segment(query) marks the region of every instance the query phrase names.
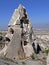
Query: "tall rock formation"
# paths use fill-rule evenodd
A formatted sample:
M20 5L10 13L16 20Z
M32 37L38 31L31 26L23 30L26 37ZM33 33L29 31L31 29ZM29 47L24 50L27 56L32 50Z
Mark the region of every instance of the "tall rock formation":
M27 57L29 57L33 52L34 54L33 49L31 44L33 39L32 37L34 36L34 35L32 27L32 25L28 16L25 8L21 5L19 5L18 9L15 9L15 10L8 25L8 31L6 35L5 36L5 41L6 45L4 45L8 47L5 47L4 55L6 55L6 57L14 59L20 58L24 57L22 58ZM4 51L4 48L3 49Z

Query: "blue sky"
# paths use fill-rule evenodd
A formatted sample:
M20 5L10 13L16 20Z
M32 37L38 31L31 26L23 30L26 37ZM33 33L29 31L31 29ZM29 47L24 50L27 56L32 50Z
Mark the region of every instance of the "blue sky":
M16 8L20 5L18 4L21 4L25 7L27 11L29 16L34 28L49 28L49 0L0 0L0 30L3 29L1 30L6 30L8 28L8 24L13 13L15 8Z

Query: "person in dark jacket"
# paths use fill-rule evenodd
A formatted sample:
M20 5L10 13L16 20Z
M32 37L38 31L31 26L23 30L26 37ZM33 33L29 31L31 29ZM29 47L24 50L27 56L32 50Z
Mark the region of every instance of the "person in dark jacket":
M32 46L33 48L35 53L38 54L39 54L40 51L42 51L41 48L37 42L37 49L36 47L34 42L33 41Z
M36 53L35 43L33 41L32 46L35 53Z
M39 45L38 43L37 45L37 53L38 55L40 51L42 51L40 46Z

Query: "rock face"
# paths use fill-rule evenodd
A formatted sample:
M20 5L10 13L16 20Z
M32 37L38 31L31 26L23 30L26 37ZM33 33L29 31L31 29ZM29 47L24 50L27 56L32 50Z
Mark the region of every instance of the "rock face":
M47 61L47 65L49 65L49 54L48 52Z
M6 53L7 53L7 57L10 58L15 59L13 58L18 58L18 52L21 48L21 42L20 44L21 40L21 34L20 36L21 30L19 29L15 29L13 36L10 43L9 43Z
M24 59L24 57L28 57L33 53L34 53L33 49L31 44L33 39L32 37L34 37L34 34L32 29L32 25L28 16L25 8L21 5L19 5L18 9L15 9L15 10L8 25L8 31L6 35L5 34L5 39L4 39L7 47L5 48L2 49L4 50L5 49L7 50L3 51L3 54L7 56L6 57L14 59L16 58L16 59L20 56L21 58L21 55ZM27 53L27 51L28 51L28 52ZM2 54L2 53L1 52L1 54Z

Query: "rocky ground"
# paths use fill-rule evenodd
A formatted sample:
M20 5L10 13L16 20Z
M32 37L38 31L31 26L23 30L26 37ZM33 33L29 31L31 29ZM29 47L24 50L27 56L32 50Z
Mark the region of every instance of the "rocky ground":
M0 65L46 65L46 64L39 60L19 60L13 61L13 60L0 58Z
M33 59L35 60L30 59L18 60L14 60L14 61L10 59L0 58L0 65L46 65L46 61L45 56L44 58L45 60L41 59L42 55L43 57L44 55L45 54L41 54L34 56L39 58L37 59ZM49 31L46 30L45 32L45 30L41 32L41 30L36 31L38 30L34 30L34 32L39 39L40 37L43 41L44 39L44 43L46 41L49 45ZM5 32L0 32L0 35L4 35L3 36L8 32L6 31L7 32L3 31ZM46 54L46 56L47 56L47 55Z

